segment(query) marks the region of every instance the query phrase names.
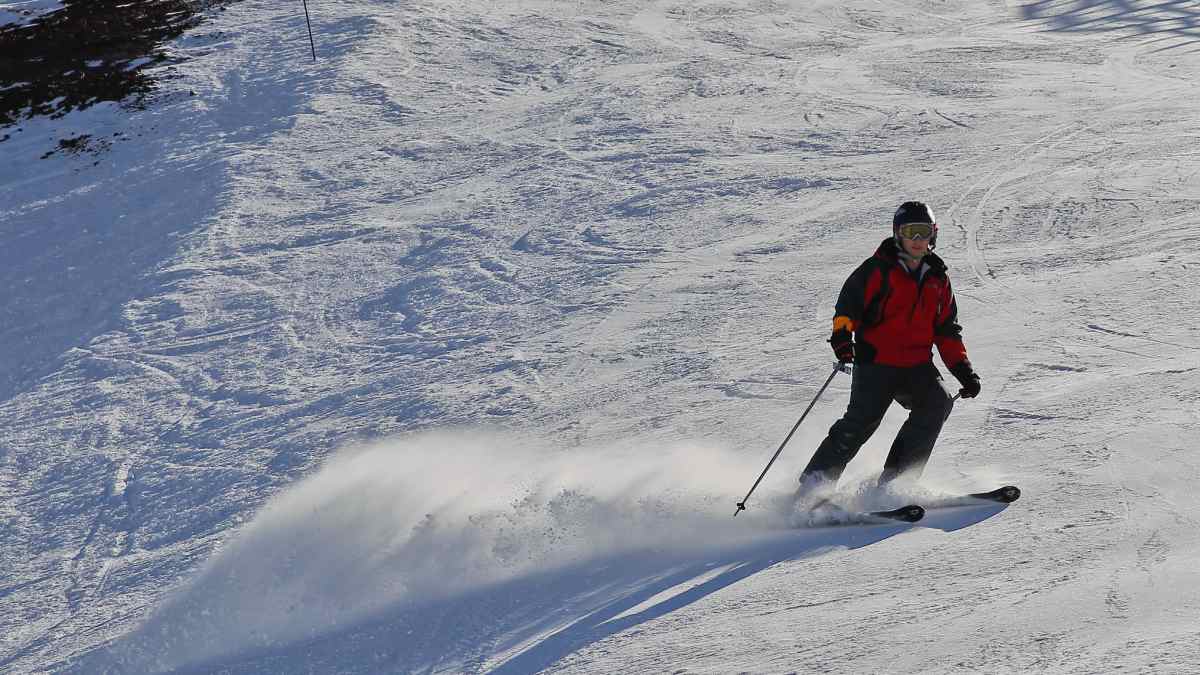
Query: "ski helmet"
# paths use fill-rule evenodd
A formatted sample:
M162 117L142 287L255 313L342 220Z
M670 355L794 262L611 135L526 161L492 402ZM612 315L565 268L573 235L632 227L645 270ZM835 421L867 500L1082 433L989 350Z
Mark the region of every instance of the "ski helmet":
M923 202L917 201L907 201L900 205L893 217L893 236L898 237L900 226L915 223L927 223L932 225L933 231L929 241L930 250L936 246L937 230L936 220L931 208Z

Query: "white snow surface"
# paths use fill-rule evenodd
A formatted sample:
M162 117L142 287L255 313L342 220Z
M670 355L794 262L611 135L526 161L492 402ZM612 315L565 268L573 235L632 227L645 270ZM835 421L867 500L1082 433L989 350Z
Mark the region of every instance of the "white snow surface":
M1192 2L1164 0L989 1L505 2L338 0L309 3L319 58L313 64L299 7L249 0L222 11L169 46L181 59L144 110L107 104L6 129L0 156L0 518L0 672L412 673L1195 672L1200 669L1200 503L1200 416L1200 116L1200 9ZM847 401L848 378L838 375L738 518L732 511L829 372L828 319L842 281L889 233L891 211L908 198L933 205L982 396L957 403L919 488L884 495L867 490L904 415L897 406L846 473L846 490L866 508L1015 483L1025 492L1016 504L931 512L923 524L793 530L789 501L796 475ZM87 134L84 153L58 143Z

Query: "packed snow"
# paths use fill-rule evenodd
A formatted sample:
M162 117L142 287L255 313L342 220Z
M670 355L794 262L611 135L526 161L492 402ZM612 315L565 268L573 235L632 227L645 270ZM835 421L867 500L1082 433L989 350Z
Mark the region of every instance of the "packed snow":
M0 409L0 672L445 673L779 672L1193 672L1200 667L1200 538L1195 439L1200 432L1200 228L1199 7L1173 0L745 2L309 2L318 60L312 61L301 7L247 0L212 14L168 45L155 93L138 108L105 102L55 118L23 118L0 133ZM921 523L798 529L790 501L797 473L846 404L850 378L837 375L739 517L734 508L832 369L828 324L841 282L889 234L892 210L906 199L926 200L940 217L938 252L951 267L967 349L984 385L980 398L958 402L920 485L884 494L869 490L904 414L897 405L843 478L855 506L874 509L1015 483L1025 494L1018 503L932 511Z

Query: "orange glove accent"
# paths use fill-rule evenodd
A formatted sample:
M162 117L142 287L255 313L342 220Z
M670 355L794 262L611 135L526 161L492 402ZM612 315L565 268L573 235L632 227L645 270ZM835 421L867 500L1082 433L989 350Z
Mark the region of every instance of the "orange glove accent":
M836 316L833 320L833 324L832 331L835 332L842 330L853 332L856 327L856 322L846 316Z

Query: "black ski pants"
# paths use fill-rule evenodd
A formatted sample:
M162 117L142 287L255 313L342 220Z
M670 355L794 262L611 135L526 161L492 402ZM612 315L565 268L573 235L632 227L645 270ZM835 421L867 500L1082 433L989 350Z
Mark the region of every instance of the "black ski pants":
M940 432L953 407L953 400L942 386L940 371L931 363L913 367L898 367L874 364L858 364L853 368L850 400L845 415L834 424L801 475L802 485L814 481L837 481L847 465L877 429L892 402L896 401L911 412L892 445L879 481L882 485L901 475L912 472L919 476L929 457Z

